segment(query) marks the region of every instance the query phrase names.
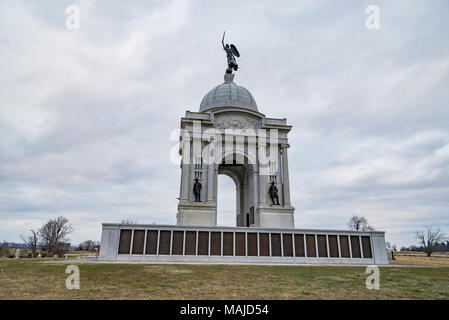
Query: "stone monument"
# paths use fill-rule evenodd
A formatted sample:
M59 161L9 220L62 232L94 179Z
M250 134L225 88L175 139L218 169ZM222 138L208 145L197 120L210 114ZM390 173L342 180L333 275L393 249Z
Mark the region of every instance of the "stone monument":
M236 227L271 227L294 228L294 208L291 204L288 161L288 134L292 128L285 119L268 118L258 110L257 103L250 91L234 82L235 74L230 73L238 68L233 55L240 55L234 45L226 45L222 44L227 54L228 67L224 76L224 82L213 88L203 97L198 111L187 111L181 122L180 154L182 158L181 171L181 183L177 219L177 225L217 226L217 175L222 174L227 175L234 181L236 188ZM198 201L193 185L199 182L202 187L199 192L202 200ZM272 194L277 202L272 204L271 198Z
M238 263L303 263L326 264L388 264L385 247L385 233L381 231L360 231L295 229L294 214L295 209L291 204L288 157L289 142L288 135L292 128L285 118L280 119L267 117L259 111L256 100L247 88L234 83L235 73L238 69L236 59L240 54L235 45L225 45L223 33L222 46L226 53L227 65L224 75L224 82L211 89L202 99L198 111L187 111L181 119L179 153L181 158L180 187L176 225L147 225L103 223L100 252L100 260L117 261L132 261ZM219 174L227 175L234 181L236 193L235 215L236 223L234 227L217 226L217 178Z

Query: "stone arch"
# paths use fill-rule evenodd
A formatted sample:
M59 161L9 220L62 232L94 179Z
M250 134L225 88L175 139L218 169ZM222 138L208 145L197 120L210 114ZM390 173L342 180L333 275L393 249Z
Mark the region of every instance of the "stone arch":
M235 197L236 202L235 205L235 220L237 226L239 224L238 219L239 214L241 210L241 186L242 177L239 175L233 170L232 170L225 168L224 169L219 167L217 177L217 181L218 179L218 175L225 175L231 178L231 179L234 183L236 196ZM218 181L217 183L216 194L217 204L216 221L218 221L218 191L219 193Z
M225 159L226 155L230 155L231 152L222 155L222 162L217 165L217 175L223 174L229 176L234 181L236 188L236 226L247 227L251 226L248 219L251 210L254 212L254 208L257 203L257 196L258 192L257 181L257 170L255 170L255 165L248 162L248 155L240 151L239 155L243 157L243 161L239 162L234 161L232 164L223 163L223 159ZM217 185L215 197L215 199L218 199L218 185ZM236 155L239 151L234 150L231 154ZM217 222L217 210L215 213L215 219Z
M257 163L257 152L256 150L256 154L252 155L250 154L245 150L246 151L238 150L233 150L226 152L226 151L221 154L221 157L218 162L220 164L225 162L226 157L232 154L234 159L236 160L237 164L245 164L256 165ZM243 157L244 161L242 162L237 160L242 159Z

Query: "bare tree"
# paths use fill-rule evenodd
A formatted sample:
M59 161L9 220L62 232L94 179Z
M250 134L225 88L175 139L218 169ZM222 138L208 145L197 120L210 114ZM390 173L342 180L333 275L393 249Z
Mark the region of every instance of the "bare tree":
M439 228L435 229L428 225L429 226L425 226L424 230L418 231L416 233L416 238L418 239L420 243L423 247L428 257L431 257L431 255L434 251L435 248L437 244L445 238L444 234L441 232Z
M39 231L38 231L31 229L29 235L27 236L21 236L22 241L30 248L33 259L36 256L37 248L39 240Z
M58 244L67 240L67 236L73 232L73 229L67 218L61 216L55 219L51 219L38 231L41 236L42 240L45 247L46 251L52 254L59 254L58 249Z
M8 256L9 252L8 246L8 242L4 241L2 242L0 242L0 257L3 256Z
M93 251L96 244L96 242L92 240L87 240L79 244L79 248L82 250L84 250Z
M369 225L367 218L362 216L353 216L346 225L350 228L349 229L357 231L370 231L375 229L373 227Z

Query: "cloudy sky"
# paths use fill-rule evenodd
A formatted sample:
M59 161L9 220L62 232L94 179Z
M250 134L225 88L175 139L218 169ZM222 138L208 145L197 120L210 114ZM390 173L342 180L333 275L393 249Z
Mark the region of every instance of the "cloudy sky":
M75 230L70 241L75 244L87 239L100 240L101 223L133 219L140 223L174 224L179 190L180 168L169 161L174 142L169 137L187 110L197 111L202 97L223 79L225 56L220 43L223 30L240 51L239 68L235 81L249 89L256 99L260 111L269 117L287 118L293 129L290 135L289 163L296 227L346 229L346 223L352 215L364 215L376 229L386 231L386 239L400 246L416 243L414 231L428 224L437 225L449 233L449 3L443 0L421 1L232 1L85 1L3 0L0 4L0 240L16 241L31 228L37 228L50 218L63 215L70 219ZM219 177L219 222L227 226L235 222L234 187L228 177ZM367 5L377 5L380 10L380 30L368 30L365 25ZM77 5L80 11L80 30L66 29L66 6Z

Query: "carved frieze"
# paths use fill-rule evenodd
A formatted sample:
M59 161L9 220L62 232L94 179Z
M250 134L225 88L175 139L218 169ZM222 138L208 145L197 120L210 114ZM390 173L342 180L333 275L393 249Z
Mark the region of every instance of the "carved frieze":
M235 119L221 119L217 121L217 129L221 129L219 130L226 129L257 129L258 125L257 120L255 119L250 118L246 117L241 117L243 118Z

